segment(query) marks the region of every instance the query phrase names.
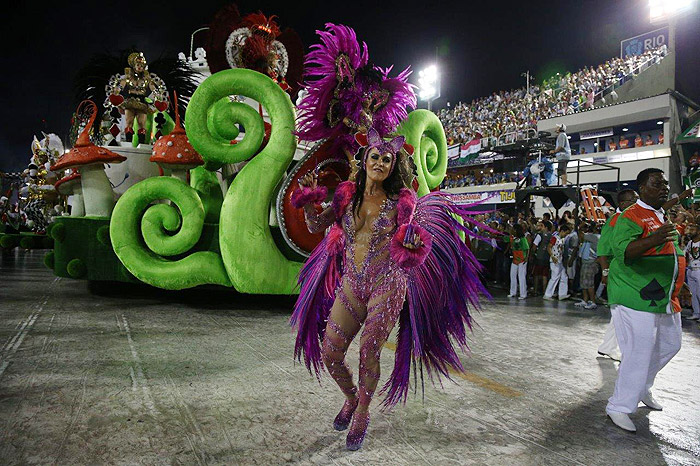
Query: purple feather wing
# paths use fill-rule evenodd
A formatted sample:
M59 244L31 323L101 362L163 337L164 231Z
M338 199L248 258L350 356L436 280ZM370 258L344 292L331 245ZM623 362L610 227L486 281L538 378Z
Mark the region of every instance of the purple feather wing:
M418 199L413 221L428 231L432 237L432 246L422 265L406 270L409 276L406 302L400 316L395 364L390 378L381 391L386 394L382 404L389 409L399 402L405 402L409 390L411 365L419 367L422 379L424 367L430 378L444 376L449 378L449 369L463 370L457 350L468 351L467 332L472 329L473 321L470 309L479 309L480 296L490 297L480 278L481 267L469 248L459 237L459 230L471 235L471 230L458 222L455 215L467 219L474 214L468 211L469 206L458 206L448 194L435 192Z
M324 336L325 328L334 299L333 293L340 283L342 266L342 253L336 251L343 250L336 245L330 245L331 242L340 241L337 235L328 234L316 247L300 271L298 282L300 287L300 293L290 320L290 324L297 329L294 356L296 360L301 361L302 357L308 370L314 372L319 378L323 367L321 359L321 343Z

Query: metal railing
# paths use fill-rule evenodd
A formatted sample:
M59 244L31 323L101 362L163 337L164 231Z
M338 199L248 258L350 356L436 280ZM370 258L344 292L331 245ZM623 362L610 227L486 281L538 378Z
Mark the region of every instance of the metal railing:
M597 168L589 170L584 170L583 173L595 172L602 171L612 170L616 170L617 174L616 185L616 191L620 191L620 174L621 170L620 167L617 167L607 164L596 162L579 159L575 160L576 164L576 186L580 188L580 184L581 165L582 163L588 166L595 165L593 166L605 167L603 168ZM567 174L568 172L568 162L567 164ZM560 180L559 174L558 176L558 180ZM589 184L595 184L594 182Z
M617 174L616 185L616 190L619 191L620 187L620 167L617 167L607 164L596 162L579 159L572 161L576 163L576 182L572 185L579 189L581 185L580 181L581 169L581 164L585 164L585 166L593 166L604 167L602 168L596 168L588 170L584 170L583 173L585 173L612 170L616 170ZM517 187L519 189L528 188L528 178L526 177L519 181ZM558 187L559 185L561 188L561 177L557 174ZM573 162L570 160L567 164L567 176L569 172L568 163ZM596 184L596 182L592 182L584 184ZM555 163L556 161L551 162Z
M497 142L498 146L513 144L518 141L526 141L530 139L537 139L537 131L532 128L528 128L506 133L505 133L498 137Z

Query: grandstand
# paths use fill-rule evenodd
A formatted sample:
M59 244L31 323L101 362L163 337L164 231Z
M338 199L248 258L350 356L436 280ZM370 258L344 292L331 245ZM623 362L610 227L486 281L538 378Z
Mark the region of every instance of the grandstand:
M443 109L438 114L445 127L450 149L447 177L441 188L465 196L465 201L486 198L494 199L493 208L516 203L515 191L528 186L530 180L522 180L522 172L532 158L545 156L552 145L556 126L565 123L572 151L572 158L568 165L569 181L576 185L570 192L580 191L577 186L590 185L602 191L615 191L622 187L634 187L634 180L641 169L654 166L662 169L669 175L672 192L681 191L685 166L691 155L674 141L688 123L688 117L700 109L698 105L675 90L675 55L672 44L665 44L637 55L611 59L596 67L587 67L574 73L555 76L541 86L499 92L466 104L461 102L451 109ZM547 198L536 200L535 211L551 210L552 203ZM569 202L564 208L573 208L576 202Z

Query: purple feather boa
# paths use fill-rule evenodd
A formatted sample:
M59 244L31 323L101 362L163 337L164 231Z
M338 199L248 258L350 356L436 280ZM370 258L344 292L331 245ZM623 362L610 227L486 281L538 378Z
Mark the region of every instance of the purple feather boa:
M412 268L420 265L424 262L430 251L432 246L432 238L428 232L420 226L408 224L404 224L399 226L390 243L390 256L401 268L406 269ZM406 248L403 243L410 229L410 234L418 234L423 245L414 249Z
M301 208L310 203L317 204L322 202L326 199L328 192L327 187L320 185L313 189L309 187L300 186L292 193L290 201L293 207L297 208Z

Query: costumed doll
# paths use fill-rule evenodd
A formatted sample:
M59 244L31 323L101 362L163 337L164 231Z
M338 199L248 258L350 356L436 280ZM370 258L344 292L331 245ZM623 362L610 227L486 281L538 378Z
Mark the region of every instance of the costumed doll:
M260 12L241 17L236 4L230 4L218 11L209 26L209 39L206 47L209 67L212 73L231 68L245 68L257 71L268 76L276 82L294 98L300 85L303 64L303 46L297 33L290 28L280 29L276 16L266 16Z
M131 142L134 134L133 125L135 118L139 126L138 133L139 143L146 143L146 124L147 116L153 113L157 110L163 112L167 107L167 91L162 81L156 75L149 73L148 65L142 52L133 52L128 57L129 67L125 68L123 76L114 76L108 85L110 89L109 103L123 111L126 117L125 136L127 142Z
M61 214L63 207L54 188L54 184L61 176L50 168L64 152L63 143L56 134L50 134L44 134L44 138L40 141L34 136L31 146L32 156L25 172L25 188L22 192L27 197L23 210L27 220L27 227L38 232L44 232L52 221L52 217Z
M395 323L400 322L394 370L382 390L387 393L383 405L390 408L407 397L411 364L425 368L432 379L433 374L448 376L449 368L463 369L453 344L466 350L466 329L473 325L468 306L478 306L478 295L486 292L479 278L479 264L459 235L460 231L469 232L455 217L473 214L454 203L447 194L435 192L418 199L411 188L410 146L405 146L402 135L385 142L373 128L365 136L357 134L359 168L355 181L342 182L335 192L332 205L319 212L318 205L327 195L325 187L317 186L313 172L304 176L292 199L294 205L304 209L309 231L316 232L331 228L324 239L312 253L300 273L300 294L290 323L298 329L294 356L320 377L323 364L347 398L334 423L335 430L350 428L346 443L348 449L355 450L361 447L370 419L369 406L380 378L380 352ZM361 329L359 378L356 386L345 358L349 345Z

